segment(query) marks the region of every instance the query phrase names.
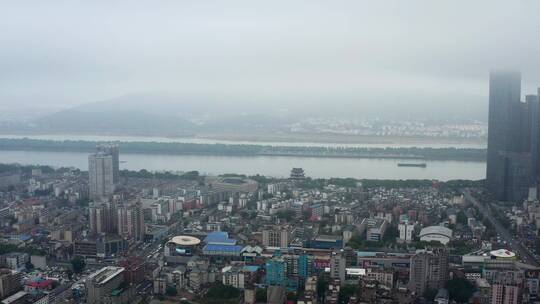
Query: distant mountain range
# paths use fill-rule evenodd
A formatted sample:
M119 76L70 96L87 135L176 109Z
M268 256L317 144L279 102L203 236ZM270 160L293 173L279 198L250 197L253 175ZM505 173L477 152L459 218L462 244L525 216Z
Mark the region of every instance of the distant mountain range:
M217 99L183 98L170 95L143 94L122 97L105 101L90 103L63 110L35 119L30 122L16 123L12 121L0 125L0 132L57 133L116 134L137 135L184 136L199 134L278 132L287 132L289 125L299 120L314 117L318 118L331 117L356 117L390 119L420 119L424 117L435 120L452 119L482 119L487 109L483 105L471 106L459 106L467 101L451 103L439 103L439 105L427 102L408 104L404 102L386 102L363 104L358 104L351 101L339 102L323 102L313 103L290 100L272 101L236 101L229 98Z
M96 111L84 111L78 108L58 112L40 119L35 122L41 132L50 132L99 133L138 134L145 135L171 133L167 135L177 135L190 133L194 129L195 125L185 119L168 115L160 115L133 110L107 111L108 110Z
M263 106L244 103L231 103L226 104L210 100L184 99L172 96L154 95L127 96L110 100L86 104L63 110L37 118L30 122L18 123L11 121L0 124L0 131L9 132L50 133L66 133L148 135L173 136L186 136L201 132L232 132L257 129L266 130L282 126L285 118L281 113L270 106Z

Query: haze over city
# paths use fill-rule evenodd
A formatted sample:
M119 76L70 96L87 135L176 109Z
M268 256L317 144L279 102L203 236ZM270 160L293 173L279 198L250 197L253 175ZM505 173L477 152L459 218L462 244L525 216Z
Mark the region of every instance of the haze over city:
M0 97L3 117L10 113L33 117L82 104L132 96L134 104L152 107L152 97L140 99L139 95L152 96L160 103L163 95L175 97L164 101L186 105L200 103L247 110L274 108L306 111L319 116L326 112L338 115L350 115L352 110L359 114L380 115L419 111L426 117L443 112L465 118L486 119L487 76L490 69L509 68L521 70L525 77L524 88L531 91L540 80L537 29L540 25L536 13L540 7L537 1L455 1L444 3L429 1L385 1L374 3L367 1L342 1L338 4L325 1L273 1L263 4L250 1L137 1L45 2L39 1L3 1L0 5L0 40Z
M540 304L540 78L539 1L457 1L399 0L363 1L278 0L266 2L241 0L215 1L170 0L138 1L7 1L0 2L0 304L363 304L367 303L432 304Z

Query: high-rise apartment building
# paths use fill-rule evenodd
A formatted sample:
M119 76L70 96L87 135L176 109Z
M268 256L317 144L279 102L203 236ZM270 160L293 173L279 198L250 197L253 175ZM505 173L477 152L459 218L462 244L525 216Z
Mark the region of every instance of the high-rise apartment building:
M516 304L520 303L520 288L516 285L494 284L491 290L491 304Z
M525 102L521 102L521 75L517 72L493 72L490 76L489 102L488 142L487 159L486 182L488 190L494 194L497 199L518 201L524 199L528 196L530 187L536 187L539 180L540 151L539 146L540 123L539 114L538 97L534 95L528 95Z
M411 242L413 239L413 235L415 228L416 227L412 224L407 223L409 222L403 222L398 225L399 237L400 241L405 242Z
M0 298L2 299L7 297L13 294L22 289L21 281L22 279L22 273L9 269L0 269Z
M441 248L430 251L426 250L417 252L415 255L411 257L410 264L410 272L409 289L418 295L422 295L427 288L434 289L438 289L443 287L448 278L448 254L446 250Z
M90 198L96 200L107 197L113 194L119 178L119 157L118 146L114 145L97 145L97 152L90 155L89 158L89 192Z
M100 144L98 145L97 145L96 149L98 153L102 153L106 155L110 155L112 156L113 164L113 181L115 184L119 182L119 149L118 145L112 144Z
M285 227L274 226L266 228L262 232L262 241L264 246L269 247L287 248L289 245L291 234L289 229Z
M95 203L89 206L89 219L90 229L91 233L95 234L106 233L117 233L117 216L116 205L113 203L107 202L105 203Z
M333 279L339 279L342 284L346 283L345 282L346 270L346 259L343 253L344 252L332 252L330 262L330 277Z
M270 286L286 286L287 274L287 264L284 258L278 255L271 259L267 260L265 267L266 271L266 284Z
M144 220L144 216L143 212L142 203L139 202L128 205L121 206L117 208L117 215L118 235L134 240L138 242L143 241L146 230Z

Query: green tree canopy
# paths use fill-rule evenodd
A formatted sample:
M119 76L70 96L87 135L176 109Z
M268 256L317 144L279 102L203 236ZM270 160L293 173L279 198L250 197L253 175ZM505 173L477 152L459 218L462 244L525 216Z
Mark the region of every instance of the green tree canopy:
M317 282L317 289L318 297L323 297L328 287L329 283L324 277L320 277Z
M423 296L427 301L432 302L435 298L438 292L438 290L434 288L427 288L424 292Z
M296 214L295 213L293 210L285 209L287 210L281 210L276 213L276 216L281 219L284 219L289 222L293 220Z
M178 292L177 292L176 288L172 287L173 286L168 286L166 289L166 294L169 296L176 296Z
M458 223L464 226L467 226L468 222L467 216L466 216L465 212L461 211L460 210L457 214L457 223Z
M338 303L342 304L346 304L348 303L351 296L357 295L359 290L358 285L346 285L340 289L338 299Z
M453 278L446 283L446 288L448 291L450 300L453 300L459 303L468 303L468 301L472 296L475 290L475 286L471 282L464 278Z
M266 302L267 300L267 291L268 290L259 288L259 289L256 290L256 301L259 302Z
M240 296L240 290L231 286L223 285L222 283L211 286L205 296L205 303L237 303Z
M71 261L72 266L75 273L81 273L84 269L86 267L86 263L84 259L82 257L78 256L75 256Z

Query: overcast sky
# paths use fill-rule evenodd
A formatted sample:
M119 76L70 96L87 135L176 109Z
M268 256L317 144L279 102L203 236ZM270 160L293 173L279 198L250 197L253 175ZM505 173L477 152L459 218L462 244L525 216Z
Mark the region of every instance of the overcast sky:
M162 0L44 1L2 0L0 4L0 105L44 105L54 107L70 106L130 94L153 92L170 92L200 96L226 96L248 100L279 100L291 96L303 101L348 99L360 103L373 103L390 98L405 103L414 101L412 96L420 96L435 103L454 99L486 103L488 72L495 68L512 68L522 70L524 91L532 94L540 84L540 1L455 0L451 1L416 0L374 1L283 0L259 1Z

